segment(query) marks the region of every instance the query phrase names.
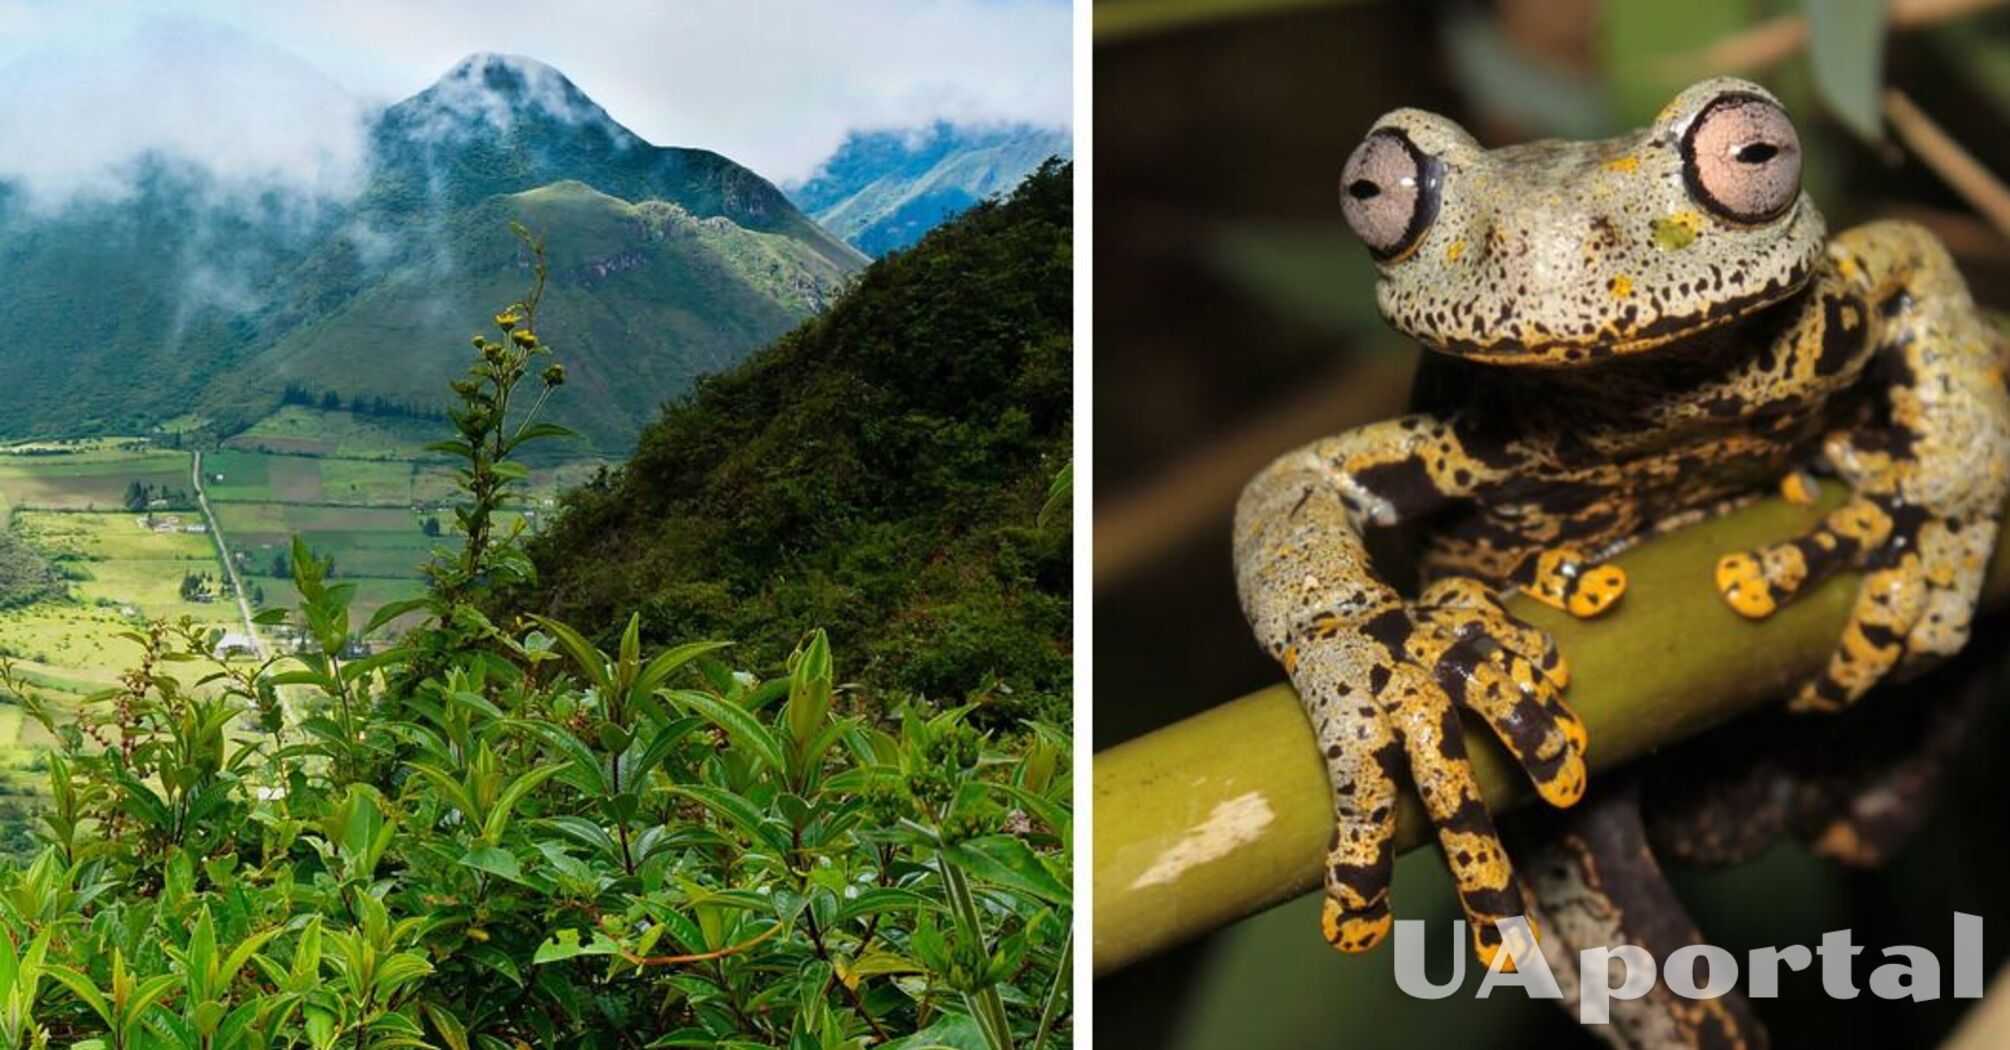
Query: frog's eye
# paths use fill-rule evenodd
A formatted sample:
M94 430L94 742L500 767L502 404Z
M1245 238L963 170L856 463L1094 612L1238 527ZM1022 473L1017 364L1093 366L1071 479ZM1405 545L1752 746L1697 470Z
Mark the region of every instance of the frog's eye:
M1405 254L1414 246L1437 215L1444 165L1421 151L1400 130L1384 129L1372 132L1354 151L1343 169L1340 188L1342 211L1348 223L1378 260L1387 262Z
M1738 223L1763 223L1782 216L1799 197L1802 160L1797 134L1785 111L1770 100L1751 94L1733 93L1715 98L1695 117L1680 139L1685 179L1691 198L1719 215Z

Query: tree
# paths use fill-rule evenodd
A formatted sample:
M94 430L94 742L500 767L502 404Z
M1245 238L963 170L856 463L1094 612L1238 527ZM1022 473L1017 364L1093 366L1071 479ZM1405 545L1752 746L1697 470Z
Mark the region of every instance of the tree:
M421 529L425 536L438 538L442 532L442 525L437 515L430 515L423 521Z

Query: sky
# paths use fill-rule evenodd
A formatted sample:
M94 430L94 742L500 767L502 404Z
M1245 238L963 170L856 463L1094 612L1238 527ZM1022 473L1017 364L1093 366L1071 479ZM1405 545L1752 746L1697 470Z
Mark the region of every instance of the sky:
M326 0L197 0L168 4L81 0L0 0L0 176L47 198L119 189L121 166L145 151L199 161L229 179L297 184L319 195L341 195L356 184L364 114L423 89L470 52L524 54L555 66L619 121L654 144L713 149L782 184L808 177L851 131L918 127L937 120L1068 126L1071 107L1071 16L1066 0Z

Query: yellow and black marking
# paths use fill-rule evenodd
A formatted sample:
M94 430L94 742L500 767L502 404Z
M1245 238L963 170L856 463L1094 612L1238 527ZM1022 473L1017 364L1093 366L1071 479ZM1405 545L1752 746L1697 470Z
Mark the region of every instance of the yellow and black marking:
M1716 587L1733 609L1750 619L1767 618L1782 604L1841 568L1862 568L1890 543L1895 525L1889 499L1859 497L1834 510L1806 534L1786 542L1723 557L1715 568Z
M1568 547L1540 551L1532 558L1523 560L1525 568L1517 572L1522 591L1543 602L1580 618L1597 616L1611 607L1626 591L1626 577L1622 569L1611 565L1595 565L1579 551Z

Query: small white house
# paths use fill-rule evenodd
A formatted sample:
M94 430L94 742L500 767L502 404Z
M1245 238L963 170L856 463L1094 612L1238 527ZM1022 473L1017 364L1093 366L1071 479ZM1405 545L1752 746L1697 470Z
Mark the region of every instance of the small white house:
M219 658L228 658L232 656L249 656L256 657L260 655L260 648L255 638L243 632L230 631L224 633L214 647L214 655Z

